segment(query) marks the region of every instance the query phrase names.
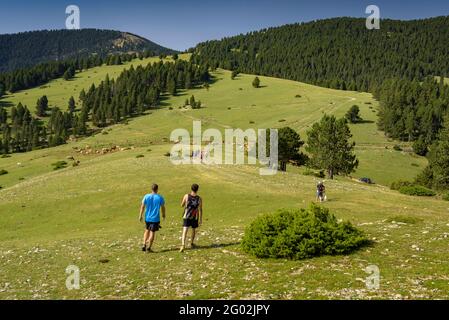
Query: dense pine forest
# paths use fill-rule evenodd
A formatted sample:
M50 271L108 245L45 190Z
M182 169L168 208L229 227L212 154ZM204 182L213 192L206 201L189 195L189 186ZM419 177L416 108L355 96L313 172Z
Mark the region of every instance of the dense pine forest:
M449 157L443 155L448 152L449 108L449 86L444 84L444 77L449 77L449 16L422 20L404 21L382 20L380 30L368 30L365 26L365 19L349 18L337 18L266 29L220 40L205 42L190 50L193 54L192 61L196 63L207 63L212 66L233 70L233 75L242 72L284 78L336 89L372 92L380 102L378 127L389 137L404 141L412 141L415 153L428 156L429 166L418 179L421 184L436 188L449 188Z
M387 136L400 140L407 141L414 141L414 149L417 154L426 155L429 147L438 136L439 132L443 125L445 116L448 115L449 105L449 86L444 84L444 79L437 80L433 77L428 77L423 81L403 79L391 79L386 81L374 91L374 95L380 102L379 120L378 124L380 129L384 131Z
M42 85L51 80L62 77L67 80L74 77L76 72L105 64L110 65L118 65L136 58L147 58L154 55L155 53L146 49L144 52L134 53L114 54L104 57L97 55L86 57L69 59L62 61L57 61L42 63L34 67L24 68L9 72L4 73L0 73L0 98L3 92L8 91L12 93Z
M0 35L0 72L10 71L25 67L29 67L44 62L65 60L71 58L84 57L88 57L93 54L104 57L110 54L120 53L139 52L146 50L152 51L155 55L164 54L171 54L175 51L163 47L148 40L132 34L118 31L90 29L82 29L80 30L50 30L26 32L14 34L8 34Z
M271 76L305 82L321 86L347 90L371 91L384 80L395 77L421 80L427 75L449 76L449 17L438 17L424 20L404 21L382 20L380 30L368 30L365 25L365 19L353 18L337 18L272 28L220 40L201 43L193 50L193 61L197 63L207 63L212 66L248 73Z
M164 94L176 95L178 89L189 89L201 84L207 83L210 79L208 67L197 66L185 61L178 60L174 63L162 63L150 64L146 67L141 66L124 71L116 80L112 80L108 77L96 88L93 84L87 92L82 91L79 97L82 103L78 110L73 97L69 100L65 111L58 107L48 110L49 101L46 96L41 97L37 102L36 108L37 112L36 116L32 115L27 107L20 104L16 107L12 107L9 118L5 107L0 107L0 133L2 137L0 144L0 153L21 152L29 151L38 148L56 146L64 143L71 137L78 137L90 134L97 131L96 128L101 128L116 123L133 116L139 115L150 109L158 107ZM93 124L93 128L89 128L89 124Z

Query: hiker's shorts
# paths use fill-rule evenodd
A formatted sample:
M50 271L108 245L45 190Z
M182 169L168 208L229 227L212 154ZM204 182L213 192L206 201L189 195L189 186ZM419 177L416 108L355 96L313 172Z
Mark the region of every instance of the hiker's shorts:
M194 229L198 228L198 220L196 219L183 219L183 227L192 227Z
M158 231L161 227L159 222L146 222L146 229L150 231L154 232Z

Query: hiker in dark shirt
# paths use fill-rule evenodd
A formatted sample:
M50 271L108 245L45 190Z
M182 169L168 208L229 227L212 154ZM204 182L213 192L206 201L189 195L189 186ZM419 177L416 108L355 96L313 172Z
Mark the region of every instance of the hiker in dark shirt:
M193 184L191 187L191 192L183 197L181 205L184 208L183 221L182 244L179 252L184 252L186 245L186 241L188 230L191 226L192 230L191 247L194 248L195 246L194 241L196 233L196 229L202 224L202 200L197 193L199 188L198 184Z
M325 201L325 187L323 182L322 181L319 181L318 185L317 183L317 201L321 202Z

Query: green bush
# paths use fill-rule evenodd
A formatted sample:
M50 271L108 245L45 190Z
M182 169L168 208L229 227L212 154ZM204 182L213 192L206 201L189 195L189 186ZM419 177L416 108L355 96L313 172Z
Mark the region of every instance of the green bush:
M402 187L409 186L413 185L413 183L408 181L398 180L400 181L396 181L391 184L390 187L391 190L398 190Z
M443 194L442 199L446 201L449 201L449 193L445 193L447 194Z
M393 148L395 151L402 151L402 150L401 146L397 145L394 145Z
M1 169L0 172L0 176L3 175L4 175L8 174L8 171L3 169Z
M297 260L324 255L329 255L346 254L351 252L364 245L368 244L368 240L363 233L354 227L348 222L338 222L335 216L329 213L329 209L313 205L309 209L291 210L280 210L273 214L268 214L258 217L246 230L243 238L242 245L243 250L248 253L260 258L284 258Z
M419 185L412 185L408 186L402 186L399 190L400 193L413 196L434 196L437 194L432 190L427 188Z
M135 157L137 158L144 158L144 155L140 154Z

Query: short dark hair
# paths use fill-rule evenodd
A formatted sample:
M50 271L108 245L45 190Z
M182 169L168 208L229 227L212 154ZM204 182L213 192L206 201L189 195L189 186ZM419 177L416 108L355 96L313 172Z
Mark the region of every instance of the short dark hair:
M153 192L157 192L158 190L158 185L154 183L151 188Z
M193 192L197 192L199 188L199 185L197 184L192 184L191 189Z

